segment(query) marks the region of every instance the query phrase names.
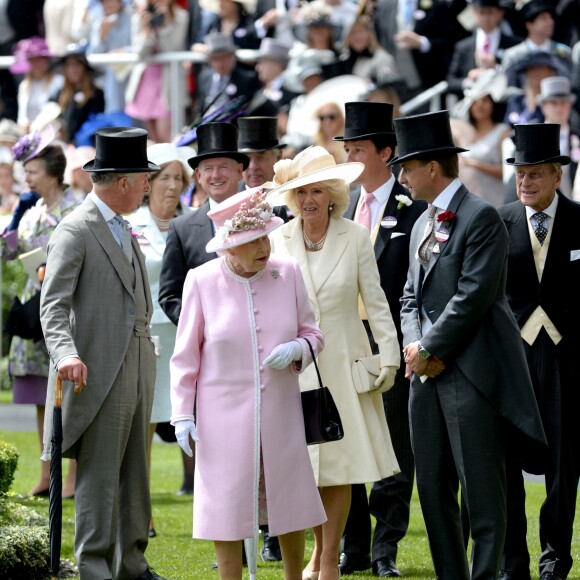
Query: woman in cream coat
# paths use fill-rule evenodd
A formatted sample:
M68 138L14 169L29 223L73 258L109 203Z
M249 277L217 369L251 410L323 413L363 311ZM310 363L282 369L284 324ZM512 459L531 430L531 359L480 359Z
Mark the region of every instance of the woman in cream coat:
M381 371L376 385L382 391L392 386L399 363L399 345L387 301L379 282L379 276L368 232L361 226L341 217L348 204L348 184L358 176L364 167L359 163L335 164L334 158L322 147L310 147L292 159L276 162L274 180L279 186L270 193L273 203L279 203L281 195L285 193L285 202L297 217L272 235L272 249L276 254L294 257L299 263L317 321L326 338L326 348L318 360L324 383L330 388L340 413L345 435L341 441L309 447L311 461L328 518L328 522L314 529L316 544L311 560L303 574L304 579L334 580L338 578L338 562L339 544L349 511L351 484L376 481L400 472L393 450L380 392L357 394L352 378L351 366L354 359L371 355L371 349L359 312L359 294L366 311L373 334L379 347ZM316 375L308 369L300 378L301 390L308 390L317 387Z

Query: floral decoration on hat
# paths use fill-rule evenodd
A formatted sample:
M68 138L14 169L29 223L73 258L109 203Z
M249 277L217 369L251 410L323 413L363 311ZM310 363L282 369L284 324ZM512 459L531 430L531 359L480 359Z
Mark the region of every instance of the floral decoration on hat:
M40 143L41 136L39 132L25 135L19 139L17 143L12 148L14 159L21 162L25 160L33 153Z

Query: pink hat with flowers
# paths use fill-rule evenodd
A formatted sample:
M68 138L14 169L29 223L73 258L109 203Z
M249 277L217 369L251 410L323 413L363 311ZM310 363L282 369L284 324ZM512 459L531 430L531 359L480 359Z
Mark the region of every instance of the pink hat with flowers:
M49 124L45 129L40 132L29 133L18 140L18 141L12 148L14 159L24 164L36 156L50 144L55 139L56 133L54 126Z
M242 245L267 235L285 223L282 219L274 215L272 207L266 200L267 190L262 187L256 187L238 193L224 201L207 213L216 226L216 236L208 242L206 249L207 253L222 252L231 248Z
M15 59L14 63L8 69L14 74L25 74L29 72L30 68L29 59L41 57L50 58L53 56L49 49L45 39L41 37L31 37L20 41L16 44L13 52Z

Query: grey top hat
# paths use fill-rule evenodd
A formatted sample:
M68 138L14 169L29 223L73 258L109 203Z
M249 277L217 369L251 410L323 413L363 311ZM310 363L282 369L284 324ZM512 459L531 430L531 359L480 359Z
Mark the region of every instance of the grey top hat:
M234 54L236 51L236 47L233 42L231 36L215 32L207 35L204 40L207 48L207 55L211 57L217 54Z
M527 124L517 124L514 126L515 130L515 157L506 159L505 164L516 166L523 165L536 165L546 163L559 163L562 165L566 165L570 163L570 157L560 154L560 125L553 123L531 123Z
M272 38L267 37L262 40L257 57L258 60L263 59L271 60L285 64L289 62L289 55L290 47Z
M390 161L389 165L415 159L427 159L439 156L463 152L468 150L456 146L453 142L450 125L449 110L440 111L395 119L393 122L397 139L398 155Z
M95 142L96 150L95 159L86 163L82 169L87 172L114 173L132 173L155 172L160 170L159 166L147 159L147 139L148 133L144 129L128 127L110 127L101 129L96 132Z
M280 144L278 138L278 121L276 117L264 117L241 117L237 119L238 127L238 150L243 153L252 153L261 152L273 149L279 149L284 148L287 144Z
M243 165L244 171L249 164L249 159L247 155L238 151L238 130L233 124L225 122L214 122L200 125L197 129L198 149L196 156L188 160L189 165L195 170L204 159L216 158L220 157L233 159Z
M541 93L538 97L538 101L540 104L552 99L566 99L573 103L576 101L576 96L571 91L571 83L570 79L564 76L553 76L541 80L540 85L541 89Z

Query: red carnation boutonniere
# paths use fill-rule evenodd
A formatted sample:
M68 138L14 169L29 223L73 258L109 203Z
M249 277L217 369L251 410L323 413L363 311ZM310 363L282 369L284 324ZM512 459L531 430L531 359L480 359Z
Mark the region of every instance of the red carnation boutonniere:
M448 228L455 217L455 213L453 211L447 210L440 213L437 217L437 219L438 223L442 223L444 227Z

